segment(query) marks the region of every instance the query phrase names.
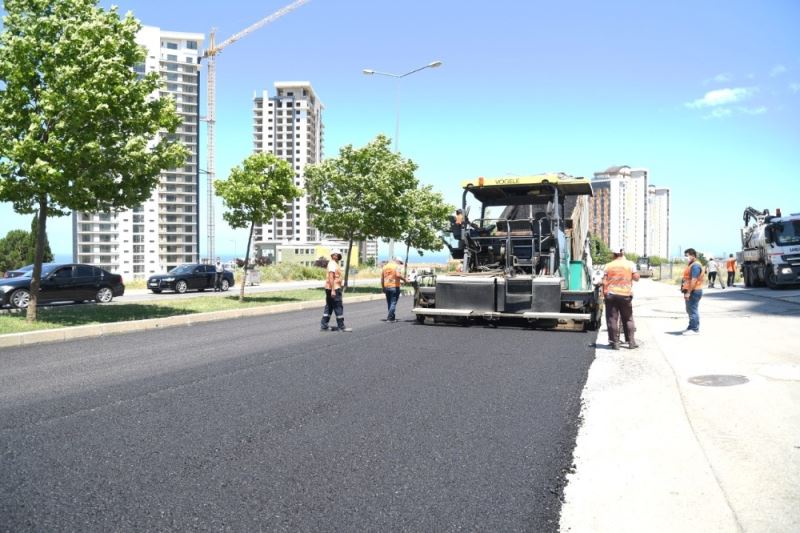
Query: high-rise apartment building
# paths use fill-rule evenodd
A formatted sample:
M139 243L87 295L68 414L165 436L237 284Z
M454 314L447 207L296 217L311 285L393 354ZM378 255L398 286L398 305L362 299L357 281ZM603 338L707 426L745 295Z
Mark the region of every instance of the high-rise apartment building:
M295 184L301 188L305 188L304 168L308 165L321 162L323 157L324 129L322 114L324 107L308 81L295 81L291 82L278 82L274 83L275 95L270 97L266 90L260 95L254 95L254 151L271 153L289 162L295 171ZM306 245L331 245L332 236L324 234L313 226L313 222L308 212L308 197L304 196L287 205L283 216L274 218L271 223L257 226L254 231L253 245L257 253L278 260L285 255L291 255L295 249L314 250L320 248ZM377 241L369 241L358 245L360 259L377 258Z
M265 89L260 96L254 95L254 151L271 153L289 162L295 172L295 185L304 189L305 180L303 170L308 165L322 161L324 134L322 119L323 104L315 94L309 81L293 82L278 82L274 84L275 96L270 97ZM265 255L276 257L275 246L282 243L315 242L320 240L319 232L310 224L308 213L308 198L304 196L286 205L284 216L275 218L272 223L256 226L253 239L255 248Z
M648 227L649 232L648 241L649 248L648 255L665 258L669 258L669 249L670 243L669 238L670 216L670 188L658 187L654 185L650 185L648 189L648 212L649 216Z
M190 154L182 167L163 170L158 185L148 200L135 209L112 213L74 213L73 218L73 255L76 262L95 264L134 279L139 279L185 262L196 262L199 258L199 176L198 160L200 59L204 34L166 31L156 27L144 26L137 36L137 42L147 49L145 64L137 66L136 71L140 73L159 72L163 83L155 97L172 97L182 121L174 137L185 145Z
M648 173L647 169L634 169L628 166L615 166L594 174L592 184L595 194L591 202L591 231L599 235L604 242L613 250L624 249L626 253L645 254L647 249L647 205Z

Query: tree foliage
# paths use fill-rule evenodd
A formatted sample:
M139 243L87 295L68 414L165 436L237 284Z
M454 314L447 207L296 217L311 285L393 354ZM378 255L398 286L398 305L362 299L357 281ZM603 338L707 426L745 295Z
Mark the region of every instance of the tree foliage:
M38 217L34 216L31 225L31 231L19 230L11 230L4 238L0 238L0 272L4 272L34 263L36 244L36 237L38 234ZM54 258L47 239L45 235L44 246L43 262L52 262Z
M32 264L35 262L36 242L39 234L38 227L38 214L35 214L31 224L31 230L29 234L28 244L24 261L24 264ZM54 256L51 249L45 232L44 246L43 263L48 263L54 261Z
M600 265L610 262L612 258L612 254L610 250L603 240L598 236L594 234L590 234L590 249L593 265Z
M0 238L0 272L6 272L30 263L26 263L30 244L30 233L24 230L12 230L7 233L5 237Z
M250 227L244 263L243 281L240 287L240 301L244 300L244 290L254 225L268 223L274 217L283 214L286 210L286 204L302 195L304 191L294 185L294 171L289 163L270 153L257 153L248 157L239 165L232 169L229 178L215 183L216 194L222 198L226 210L222 216L232 228Z
M402 204L402 197L409 190L416 188L418 183L414 175L417 165L411 161L391 151L389 138L380 135L364 147L358 149L349 144L340 149L339 156L308 167L305 171L306 185L310 199L309 210L315 227L324 234L331 235L348 241L348 250L345 264L349 265L353 242L382 237L400 239L407 222L408 213ZM345 272L345 287L348 282L350 268Z
M152 98L160 83L158 73L139 76L133 68L145 62L145 51L134 40L142 25L129 14L121 19L115 7L107 11L97 6L97 0L6 0L3 30L0 36L0 200L11 202L18 213L39 212L39 230L28 320L35 320L37 298L47 219L51 215L64 215L73 210L99 212L135 207L150 197L161 170L178 166L186 159L187 151L171 138L180 122L171 100Z
M402 205L407 211L406 222L402 231L401 240L406 244L405 267L407 271L408 257L410 248L416 248L421 256L424 251L439 251L443 246L440 232L448 230L449 224L448 216L454 212L455 206L445 203L441 193L433 191L432 186L427 185L420 188L407 190L401 201Z

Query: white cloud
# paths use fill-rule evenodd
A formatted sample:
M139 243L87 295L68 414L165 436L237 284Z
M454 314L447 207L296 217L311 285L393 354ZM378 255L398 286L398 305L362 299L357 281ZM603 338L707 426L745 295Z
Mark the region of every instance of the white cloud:
M800 92L800 83L796 82L794 82L789 84L789 88L792 93L796 93Z
M727 83L733 80L733 76L728 73L721 73L703 81L703 85L716 84Z
M787 72L789 70L784 66L779 64L775 66L771 69L769 73L770 77L774 77L778 76Z
M742 101L750 97L757 92L757 88L725 88L723 89L713 90L708 92L701 98L685 104L688 108L697 108L712 107L730 104Z
M751 115L758 115L766 113L768 107L762 106L757 106L759 107L747 108L743 107L738 109L743 113Z
M732 110L728 108L713 108L710 114L704 116L703 118L708 119L717 119L724 118L728 117L732 115Z

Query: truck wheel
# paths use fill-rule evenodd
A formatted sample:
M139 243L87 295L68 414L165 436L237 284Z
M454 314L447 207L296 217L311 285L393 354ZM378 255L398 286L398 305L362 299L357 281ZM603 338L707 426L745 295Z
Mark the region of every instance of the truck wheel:
M777 289L778 285L776 276L773 269L768 269L766 276L766 285L771 289Z
M424 324L425 322L425 315L419 314L417 314L416 317L416 322L419 324Z
M745 267L742 272L743 278L744 283L745 287L749 288L752 287L752 281L749 267Z

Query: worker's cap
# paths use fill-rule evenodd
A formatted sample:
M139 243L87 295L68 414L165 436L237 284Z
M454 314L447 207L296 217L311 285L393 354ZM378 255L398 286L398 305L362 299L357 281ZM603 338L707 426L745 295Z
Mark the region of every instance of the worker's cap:
M403 260L398 256L396 256L395 258L394 256L394 261L398 263L403 264Z
M624 255L624 250L622 249L618 249L620 250L614 250L613 253L616 256L620 256Z

